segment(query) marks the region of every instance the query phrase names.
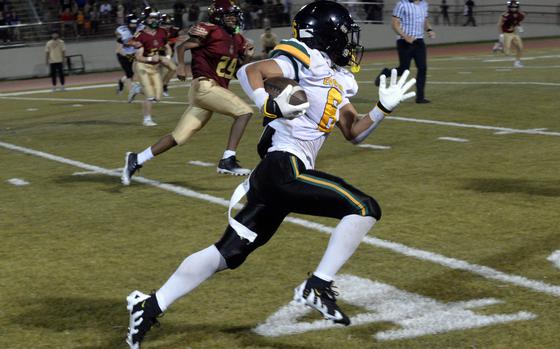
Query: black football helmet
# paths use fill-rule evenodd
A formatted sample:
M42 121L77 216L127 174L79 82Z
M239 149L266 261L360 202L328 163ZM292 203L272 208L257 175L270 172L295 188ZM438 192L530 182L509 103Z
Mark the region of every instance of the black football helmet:
M136 27L138 23L138 19L136 15L133 13L129 13L125 18L125 22L128 27Z
M520 6L519 1L515 0L511 0L507 1L507 8L510 9L519 9Z
M339 66L351 66L358 67L362 58L364 48L360 44L360 29L359 25L355 23L347 9L342 5L333 1L323 0L318 0L301 8L294 18L292 24L292 36L310 47L326 53L333 62Z
M229 0L214 0L212 4L208 7L208 11L209 21L214 24L220 25L227 31L232 34L240 31L243 27L243 15L241 10L233 1ZM231 22L228 17L232 16L236 17L235 18L235 23Z

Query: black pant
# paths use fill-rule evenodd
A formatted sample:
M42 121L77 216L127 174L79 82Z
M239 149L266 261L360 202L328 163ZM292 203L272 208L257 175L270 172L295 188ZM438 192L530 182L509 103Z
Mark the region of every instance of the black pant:
M124 56L120 54L117 54L117 58L127 78L132 79L134 74L133 67L134 58L132 55Z
M65 85L65 81L63 69L63 63L51 63L50 66L50 74L52 81L52 85L56 87L56 78L57 74L58 74L61 85Z
M286 216L291 212L316 216L336 218L340 219L351 214L374 217L378 221L381 217L381 209L375 199L352 186L340 178L326 173L314 170L307 170L302 162L296 157L290 153L277 151L268 153L251 174L250 179L250 189L247 195L247 205L235 216L236 220L257 234L257 238L252 243L240 238L231 226L227 227L225 233L216 245L230 269L234 269L243 263L248 255L270 240Z
M397 47L399 58L399 66L396 68L399 76L406 70L410 68L410 63L413 58L417 67L416 86L416 99L421 100L425 98L424 90L426 81L427 65L427 50L423 39L416 39L411 45L403 39L399 39L397 42Z

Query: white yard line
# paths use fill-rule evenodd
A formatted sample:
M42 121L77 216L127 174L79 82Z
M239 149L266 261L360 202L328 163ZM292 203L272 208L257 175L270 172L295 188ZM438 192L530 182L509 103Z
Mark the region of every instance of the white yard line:
M469 128L480 129L501 132L511 134L530 134L537 135L556 136L560 136L560 132L544 131L541 129L526 129L526 130L492 126L459 123L455 122L449 122L433 120L422 119L402 117L396 116L388 116L384 118L391 120L409 122L431 124L454 127Z
M560 132L546 131L546 128L522 129L516 129L496 126L492 126L471 124L424 119L411 118L395 116L387 116L386 119L400 121L439 125L444 126L481 129L496 131L496 134L527 134L553 136L560 136ZM25 100L34 101L52 101L75 102L110 103L128 103L124 100L113 100L93 99L71 98L45 98L23 97L4 97L0 96L0 99ZM186 102L162 101L158 103L164 104L189 105ZM141 101L134 101L134 103L141 103Z
M415 258L435 263L453 269L467 271L485 278L511 284L549 295L560 297L560 286L553 285L540 281L528 279L524 277L505 273L491 268L444 256L439 254L410 247L397 243L372 237L365 237L363 241L367 244L380 248L386 249ZM38 157L107 175L116 177L120 177L120 172L81 162L48 153L3 142L0 142L0 147ZM227 207L229 206L229 200L202 193L180 186L165 183L139 176L134 176L134 181L172 192L187 197L193 198ZM298 218L287 217L286 221L325 233L331 233L334 228Z
M24 186L30 184L26 180L18 178L10 178L12 179L8 179L7 182L15 186Z
M47 97L43 98L39 97L26 97L10 96L6 96L0 95L0 99L18 100L39 101L69 102L100 103L114 103L125 104L129 103L125 100L101 99L72 98L63 98ZM186 105L189 103L183 102L167 101L163 100L158 102L158 104L169 104ZM140 99L133 101L133 103L141 103L144 101Z
M465 143L470 141L468 139L452 137L438 137L439 140L443 140L455 142L461 142Z
M356 146L363 148L367 148L381 150L386 150L391 149L391 146L376 145L370 144L360 144Z

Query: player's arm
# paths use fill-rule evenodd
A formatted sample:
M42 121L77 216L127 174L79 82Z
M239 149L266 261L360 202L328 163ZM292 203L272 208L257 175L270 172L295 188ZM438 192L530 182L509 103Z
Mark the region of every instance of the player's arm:
M144 47L141 47L136 51L135 56L136 61L143 63L147 63L151 62L155 63L159 62L159 55L150 56L146 57L144 55Z
M499 19L498 23L497 24L498 32L501 33L502 33L502 30L504 22L504 18L503 14L502 14Z
M398 105L402 101L415 96L415 92L406 92L416 83L415 79L407 80L410 71L406 70L397 82L397 72L395 68L391 72L390 86L386 87L386 78L383 74L380 79L379 96L379 100L374 108L365 116L360 118L357 112L350 102L342 106L339 112L339 117L338 126L341 130L345 138L355 144L361 143L365 139L376 129L386 116L392 112Z
M201 47L201 42L199 38L193 36L185 40L176 46L177 60L178 63L176 71L177 77L179 80L184 81L186 78L185 57L185 52L194 48Z
M268 59L242 66L237 73L237 77L244 91L253 101L262 113L267 117L273 119L280 117L284 117L290 119L303 115L309 106L308 102L298 105L293 105L288 102L294 89L302 89L299 86L295 87L289 85L277 96L273 98L264 90L264 79L282 76L293 79L295 76L294 69L291 63L278 59Z

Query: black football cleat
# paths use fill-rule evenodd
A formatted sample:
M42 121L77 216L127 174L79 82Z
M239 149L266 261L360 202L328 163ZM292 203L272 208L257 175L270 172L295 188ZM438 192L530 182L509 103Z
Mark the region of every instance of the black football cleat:
M305 281L294 290L294 300L299 303L312 307L321 313L326 320L331 320L335 323L341 324L346 326L350 325L350 318L340 309L336 303L336 296L338 296L338 292L334 291L333 281L327 282L313 275L309 279Z
M227 174L237 176L246 176L250 174L251 170L243 168L239 165L239 162L234 155L224 159L220 159L217 169L217 173L222 174Z
M121 180L122 184L127 186L130 185L131 179L135 172L139 170L142 166L138 164L137 160L138 154L131 152L127 152L125 156L125 164L123 168L121 176Z
M130 349L140 349L140 346L147 332L155 325L159 325L157 318L162 312L157 302L155 294L147 295L139 291L133 291L127 298L127 309L129 313L129 325L126 339L126 343L129 345Z

